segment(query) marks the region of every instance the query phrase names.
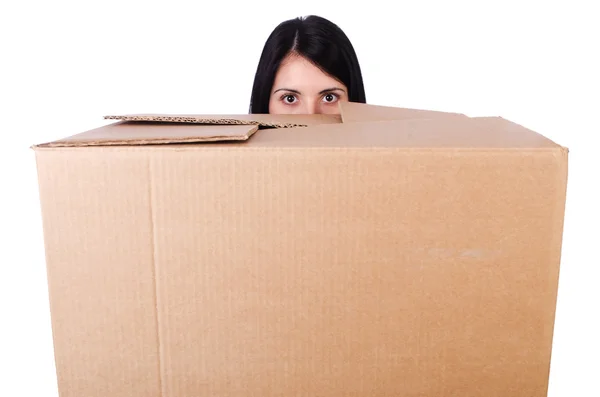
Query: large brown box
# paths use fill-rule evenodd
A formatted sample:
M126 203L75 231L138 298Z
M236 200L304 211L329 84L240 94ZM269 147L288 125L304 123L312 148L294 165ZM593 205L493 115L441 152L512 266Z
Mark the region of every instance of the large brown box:
M61 140L34 146L38 167L58 383L61 397L116 397L377 396L543 397L547 393L559 272L567 178L568 150L535 132L501 117L469 117L457 114L346 103L340 116L217 115L213 116L157 115L115 116L113 124Z

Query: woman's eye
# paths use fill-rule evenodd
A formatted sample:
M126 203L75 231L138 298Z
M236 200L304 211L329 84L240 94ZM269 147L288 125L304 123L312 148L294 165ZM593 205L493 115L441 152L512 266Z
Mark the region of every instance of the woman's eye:
M296 101L296 97L292 95L287 95L283 98L286 103L291 104L295 102Z
M336 99L337 101L337 96L335 94L329 93L324 96L325 103L326 102L330 103L335 101Z

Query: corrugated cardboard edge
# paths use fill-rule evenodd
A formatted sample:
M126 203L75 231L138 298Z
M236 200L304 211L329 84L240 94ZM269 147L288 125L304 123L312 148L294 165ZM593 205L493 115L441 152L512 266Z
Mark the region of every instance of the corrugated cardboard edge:
M236 116L236 118L230 117L221 118L217 117L173 115L108 115L103 118L107 120L116 120L132 122L153 122L176 123L208 124L227 125L257 125L261 127L272 128L281 128L304 127L308 124L300 123L294 123L272 122L259 119L262 117L245 117L245 115Z

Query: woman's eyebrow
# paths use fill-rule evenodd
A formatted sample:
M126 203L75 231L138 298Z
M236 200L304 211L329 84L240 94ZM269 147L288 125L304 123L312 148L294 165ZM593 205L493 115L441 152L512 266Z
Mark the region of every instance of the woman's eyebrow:
M292 89L285 88L281 88L276 90L272 93L276 93L280 91L286 91L298 94L300 94L300 92L296 90Z
M327 92L336 91L340 91L345 92L345 90L341 88L337 87L333 87L320 91L319 95Z

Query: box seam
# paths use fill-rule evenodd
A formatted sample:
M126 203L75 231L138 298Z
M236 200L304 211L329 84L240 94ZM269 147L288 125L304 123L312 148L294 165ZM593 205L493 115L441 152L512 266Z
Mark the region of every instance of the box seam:
M164 396L163 388L165 383L163 377L163 353L161 333L161 327L159 303L158 272L158 268L156 250L156 231L155 222L156 218L155 213L154 195L153 176L151 158L148 157L147 169L148 171L148 184L150 217L151 239L152 274L152 278L154 291L155 321L157 346L158 352L158 389L160 397Z

